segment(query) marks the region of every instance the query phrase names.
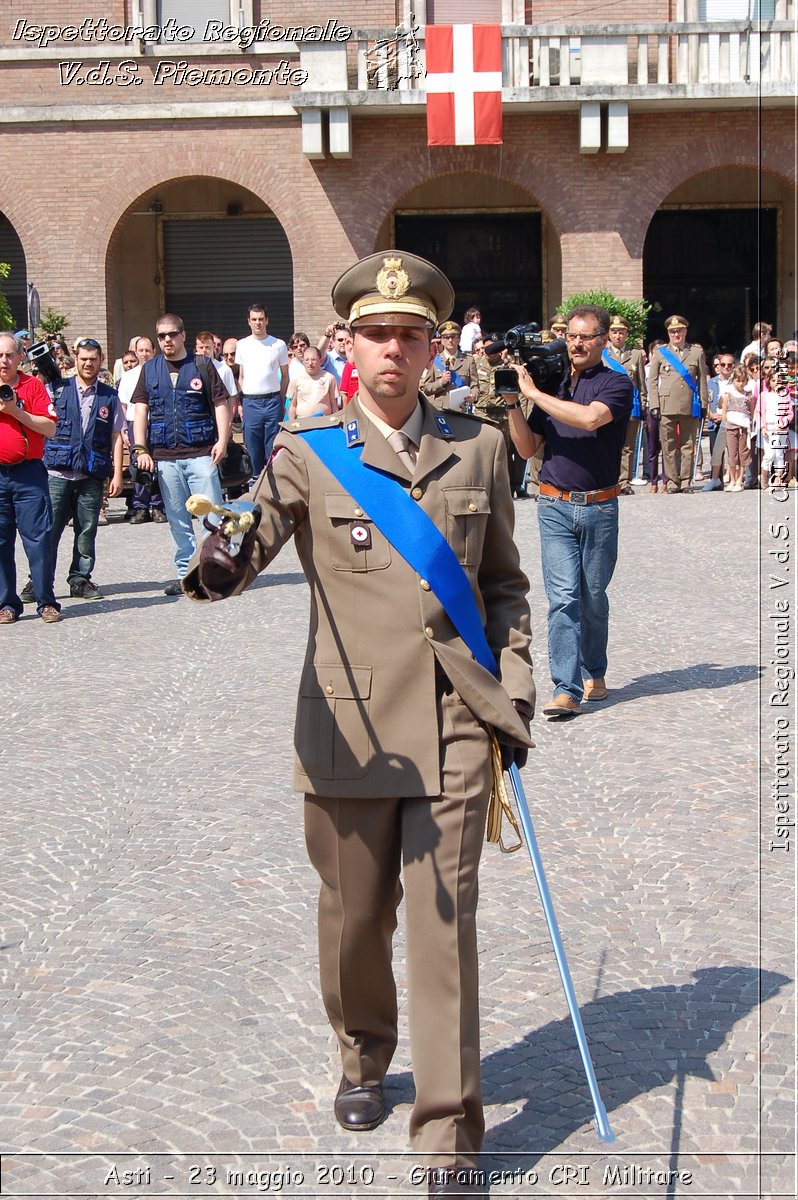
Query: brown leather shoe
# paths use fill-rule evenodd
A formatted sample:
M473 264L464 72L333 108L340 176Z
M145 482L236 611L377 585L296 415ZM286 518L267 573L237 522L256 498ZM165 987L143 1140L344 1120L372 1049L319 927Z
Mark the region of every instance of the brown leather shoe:
M343 1074L334 1103L335 1116L339 1124L345 1129L353 1131L369 1131L375 1129L385 1117L385 1109L382 1085L361 1086L353 1084Z
M603 677L598 679L588 680L584 680L584 701L602 701L606 699L608 695L608 690Z
M11 607L5 607L0 610L0 625L9 625L16 622L18 618L16 613Z
M48 605L43 607L40 615L43 622L48 623L55 623L61 620L61 612L52 605Z
M565 693L559 693L548 703L543 708L543 714L550 719L559 719L575 716L581 714L581 708L578 702Z

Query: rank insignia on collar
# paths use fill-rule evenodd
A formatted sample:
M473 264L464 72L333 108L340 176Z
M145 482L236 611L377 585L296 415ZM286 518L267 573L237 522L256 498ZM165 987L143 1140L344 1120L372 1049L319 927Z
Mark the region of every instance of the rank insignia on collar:
M454 435L445 417L441 414L436 414L435 418L439 428L444 437L453 438Z
M361 442L360 441L359 425L357 420L348 421L345 427L347 443L348 448Z

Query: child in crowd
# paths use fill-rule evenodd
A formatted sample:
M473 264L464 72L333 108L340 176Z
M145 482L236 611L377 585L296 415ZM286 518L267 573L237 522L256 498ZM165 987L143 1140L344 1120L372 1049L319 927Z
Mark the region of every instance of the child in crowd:
M759 431L764 452L762 461L761 488L780 487L786 485L788 464L792 461L798 440L794 428L795 407L788 388L784 386L778 369L774 368L766 373L754 415L754 424Z
M333 374L321 370L321 353L315 346L308 346L301 357L306 375L296 377L290 380L287 393L289 402L288 420L292 421L314 415L330 415L340 407L337 382Z
M723 389L721 399L721 420L726 432L726 446L729 470L729 491L743 491L743 478L745 470L751 461L750 434L755 398L747 388L749 383L749 370L744 366L734 367L728 382Z

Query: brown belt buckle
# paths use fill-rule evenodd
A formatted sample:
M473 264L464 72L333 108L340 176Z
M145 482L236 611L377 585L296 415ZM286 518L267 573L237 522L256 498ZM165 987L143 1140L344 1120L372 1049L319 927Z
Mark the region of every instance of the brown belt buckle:
M584 492L571 491L569 494L569 499L571 503L583 506L588 504L588 493Z

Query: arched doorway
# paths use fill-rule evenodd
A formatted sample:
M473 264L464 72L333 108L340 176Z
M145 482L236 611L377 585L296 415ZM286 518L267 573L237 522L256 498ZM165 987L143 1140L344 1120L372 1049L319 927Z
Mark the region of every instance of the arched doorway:
M454 286L456 298L454 318L462 322L464 311L473 304L481 309L484 329L498 333L517 323L532 321L546 323L551 267L559 281L559 251L544 214L524 190L516 185L485 175L465 172L428 181L407 194L381 228L377 249L393 245L428 258L444 270Z
M139 197L123 215L109 243L106 267L109 325L113 345L120 351L134 334L152 331L159 312L173 311L183 318L190 340L197 331L208 328L224 337L247 335L247 305L257 301L268 306L271 332L285 338L293 330L293 270L291 249L281 224L262 200L246 189L227 181L202 177L169 181Z
M783 330L791 316L783 311L785 259L792 257L785 240L794 215L794 197L785 182L750 169L729 167L703 173L676 189L653 216L646 238L644 250L644 294L653 307L649 322L649 335L662 335L662 322L669 313L679 312L690 320L690 338L702 344L709 354L722 347L737 351L750 340L752 323L763 318Z
M13 226L5 215L0 212L0 262L9 264L10 272L5 279L0 278L0 290L6 298L13 316L14 330L27 326L28 319L27 310L27 279L25 254L20 240Z

